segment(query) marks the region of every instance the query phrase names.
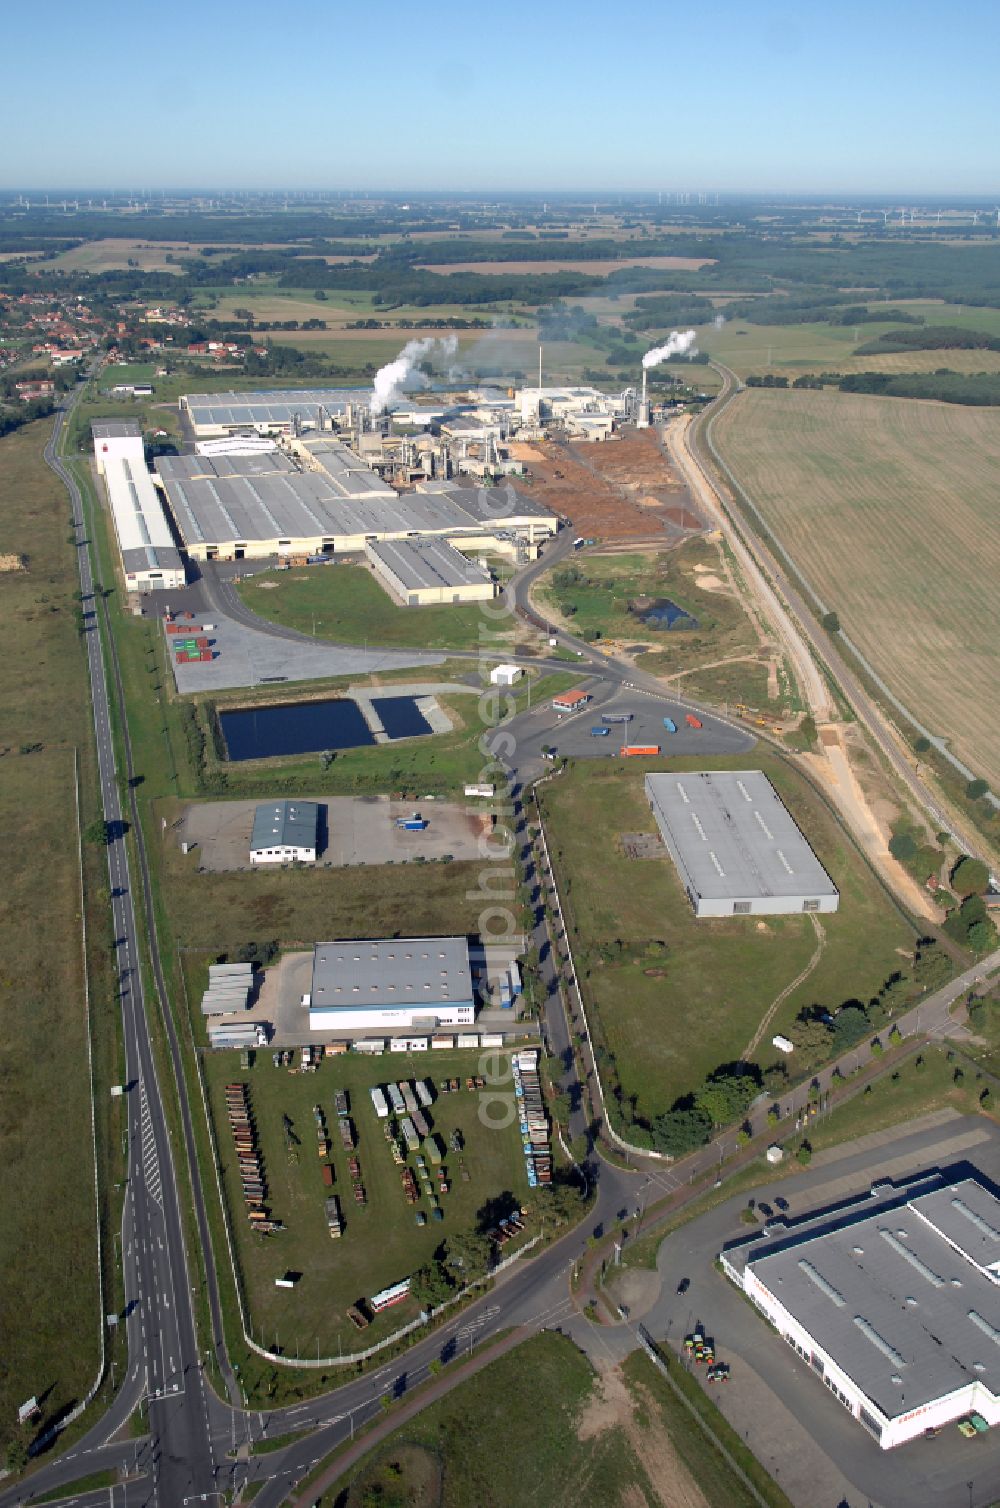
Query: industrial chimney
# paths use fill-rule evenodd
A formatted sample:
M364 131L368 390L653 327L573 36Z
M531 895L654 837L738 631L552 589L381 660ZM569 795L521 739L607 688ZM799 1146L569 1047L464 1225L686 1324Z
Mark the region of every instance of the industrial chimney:
M649 427L649 410L647 396L647 370L644 365L642 375L642 382L641 395L636 423L636 429L642 429Z

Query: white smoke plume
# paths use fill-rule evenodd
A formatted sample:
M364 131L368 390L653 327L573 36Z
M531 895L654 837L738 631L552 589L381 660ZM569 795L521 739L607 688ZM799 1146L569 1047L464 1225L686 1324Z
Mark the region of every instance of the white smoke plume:
M407 389L426 387L429 383L426 375L418 369L417 365L435 353L446 359L456 355L458 347L457 337L450 335L446 337L428 337L408 341L398 356L377 371L374 379L372 403L372 413L380 414L393 403L399 400Z
M693 328L683 332L672 331L665 343L648 351L643 357L642 366L647 370L656 366L673 356L696 354L696 333Z
M713 327L717 330L722 329L725 323L725 317L721 312L716 314L713 320Z

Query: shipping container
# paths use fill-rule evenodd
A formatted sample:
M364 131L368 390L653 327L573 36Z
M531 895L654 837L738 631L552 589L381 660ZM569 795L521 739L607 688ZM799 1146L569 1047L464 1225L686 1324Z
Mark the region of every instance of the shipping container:
M627 724L632 720L633 714L629 712L621 713L606 713L602 714L602 722L609 724Z
M644 756L657 756L660 752L660 745L623 745L621 752L623 757Z
M609 727L605 726L593 726L590 731L592 737L607 737L610 733Z
M422 1108L427 1109L432 1105L434 1097L432 1088L427 1080L416 1080L414 1086L416 1094Z
M332 1187L334 1183L334 1167L327 1162L322 1168L321 1172L324 1185L328 1187Z
M431 1048L435 1050L450 1050L454 1048L455 1044L455 1036L437 1035L431 1039Z

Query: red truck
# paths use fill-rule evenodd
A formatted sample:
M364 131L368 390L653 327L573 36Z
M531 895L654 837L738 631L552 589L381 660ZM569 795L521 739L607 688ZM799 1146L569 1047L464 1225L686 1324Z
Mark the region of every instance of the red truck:
M695 716L694 714L688 713L685 718L686 723L693 729L701 729L703 725L700 719Z

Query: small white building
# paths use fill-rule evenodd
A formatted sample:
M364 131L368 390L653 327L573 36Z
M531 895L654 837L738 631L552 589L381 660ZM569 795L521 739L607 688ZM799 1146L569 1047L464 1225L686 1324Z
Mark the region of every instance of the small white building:
M320 808L317 803L287 800L258 804L255 813L250 848L251 865L271 865L297 862L312 863L316 861L319 838Z
M501 664L492 668L490 672L490 683L498 686L511 686L525 674L520 666L508 664Z

